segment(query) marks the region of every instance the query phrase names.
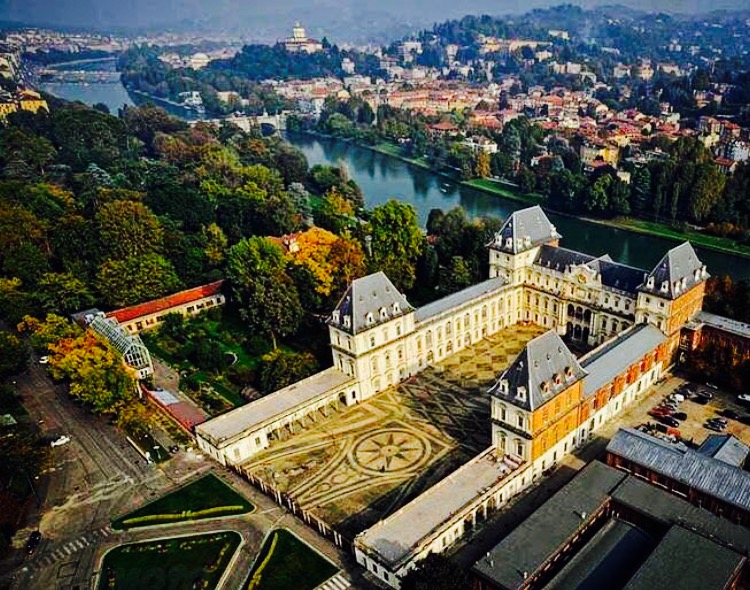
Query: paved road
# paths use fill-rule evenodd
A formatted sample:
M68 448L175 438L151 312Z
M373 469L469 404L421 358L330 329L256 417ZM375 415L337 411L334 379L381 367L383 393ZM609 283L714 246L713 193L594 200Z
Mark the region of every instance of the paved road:
M54 467L37 482L43 505L29 516L29 525L18 533L16 543L22 545L31 530L39 528L44 538L34 555L26 560L14 574L11 586L14 590L80 590L92 588L104 553L116 545L165 537L221 530L237 530L244 540L221 587L227 590L241 588L265 536L271 529L281 526L290 529L344 570L342 577L357 582L356 587L371 588L360 578L362 571L349 556L322 538L236 475L195 452L182 452L159 466L148 465L113 426L76 405L68 396L64 386L52 384L43 366L36 364L16 379L25 407L49 437L67 433L72 443L54 449ZM210 470L215 471L258 508L250 515L192 523L160 526L125 532L114 531L108 526L113 517L127 512Z

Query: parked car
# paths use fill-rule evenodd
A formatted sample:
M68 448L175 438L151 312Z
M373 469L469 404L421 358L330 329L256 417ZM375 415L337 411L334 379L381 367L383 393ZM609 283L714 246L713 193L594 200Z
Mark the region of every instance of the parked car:
M668 426L676 428L680 426L680 422L674 418L670 416L663 416L659 418L662 423Z
M720 417L716 416L718 417L713 417L708 419L707 422L718 423L724 425L725 427L728 423L727 419L723 417Z
M737 400L742 403L750 403L750 394L742 394L737 396Z
M740 422L744 424L750 425L750 414L744 414L746 415L742 415L739 419Z
M680 393L674 392L666 399L671 399L677 402L678 403L684 402L685 400L685 396Z
M727 418L728 418L735 420L739 420L740 418L739 414L733 410L728 408L727 408L722 411L722 415Z
M41 356L39 360L39 364L48 364L49 362L49 356Z
M29 555L33 554L36 549L41 541L42 537L41 533L37 530L32 532L29 537L25 546L25 550L28 556Z
M708 387L712 389L717 390L718 388L715 384L707 382L706 385Z
M713 422L706 422L704 426L708 429L714 431L718 432L722 432L726 429L726 425L724 424Z
M708 396L701 392L697 394L696 394L693 399L694 402L702 405L706 405L712 398L711 396Z
M687 414L684 412L676 412L671 414L671 417L677 420L683 421L687 419Z
M70 437L66 435L62 435L56 439L51 442L50 445L51 447L55 447L64 445L70 442L71 438Z
M709 399L713 399L713 394L710 390L704 389L700 391L699 390L698 395L701 396L705 397Z

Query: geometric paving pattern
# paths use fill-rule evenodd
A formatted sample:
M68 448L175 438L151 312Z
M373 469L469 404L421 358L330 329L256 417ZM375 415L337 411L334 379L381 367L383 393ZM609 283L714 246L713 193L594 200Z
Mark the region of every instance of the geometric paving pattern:
M530 339L543 332L535 326L514 326L454 355L404 382L352 407L345 407L337 413L282 441L274 441L271 447L243 465L243 469L292 497L299 506L312 512L344 534L352 536L391 513L488 446L491 441L487 387L511 362Z

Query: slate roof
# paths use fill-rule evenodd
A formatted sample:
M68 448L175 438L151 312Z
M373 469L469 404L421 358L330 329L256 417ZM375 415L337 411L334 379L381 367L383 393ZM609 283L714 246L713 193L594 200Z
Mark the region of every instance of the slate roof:
M406 298L393 284L383 272L379 272L354 280L339 302L328 322L337 328L354 335L379 324L405 314L413 310ZM368 314L372 314L372 322L368 322Z
M418 322L429 319L449 310L454 310L466 303L471 302L490 293L496 291L505 285L505 280L499 277L484 281L452 294L417 309L415 313L415 320Z
M581 365L588 374L584 379L583 388L584 398L593 395L603 386L613 381L615 377L666 341L666 336L657 328L650 324L638 324L621 333L615 338L605 343L587 354L580 359Z
M561 247L557 247L543 244L534 262L538 266L552 269L563 273L569 266L584 264L592 261L596 258L587 254Z
M473 566L472 571L496 586L508 590L515 590L525 585L524 572L530 575L537 571L545 562L571 539L586 522L589 516L596 512L608 501L610 493L628 475L599 462L591 462L572 480L540 507Z
M642 284L647 273L643 270L613 261L608 255L598 258L586 265L599 272L603 286L622 291L633 293L637 291L638 287Z
M691 449L680 448L672 444L631 428L623 428L618 431L608 444L607 451L624 458L666 477L684 484L727 503L745 510L750 510L750 473L717 459L705 455Z
M679 246L671 249L661 260L649 274L641 286L641 290L666 298L673 299L682 294L708 277L703 264L699 259L690 242L685 242Z
M539 205L516 211L507 219L489 246L493 249L514 254L519 253L547 242L561 238L555 227L546 216Z
M573 354L554 330L551 330L530 341L510 366L489 389L490 394L515 406L531 411L541 406L587 375ZM503 381L507 381L507 391L503 391Z
M624 588L624 590L651 590L659 588L669 588L673 590L726 590L745 560L743 556L732 550L679 526L672 526L653 552Z
M637 289L644 281L647 274L644 270L632 267L613 261L608 254L597 258L587 254L564 248L547 245L543 245L540 250L534 262L535 265L545 268L549 268L561 272L572 266L585 265L600 274L602 285L609 288L631 293L635 293Z
M742 467L750 451L750 448L734 436L727 434L711 434L705 440L697 450L697 452L737 467Z

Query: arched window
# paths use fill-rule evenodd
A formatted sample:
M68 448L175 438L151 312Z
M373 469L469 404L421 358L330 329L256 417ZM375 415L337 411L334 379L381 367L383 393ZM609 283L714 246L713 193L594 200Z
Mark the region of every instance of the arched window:
M433 342L432 341L432 331L430 330L428 330L426 334L426 345L428 348L432 346Z

